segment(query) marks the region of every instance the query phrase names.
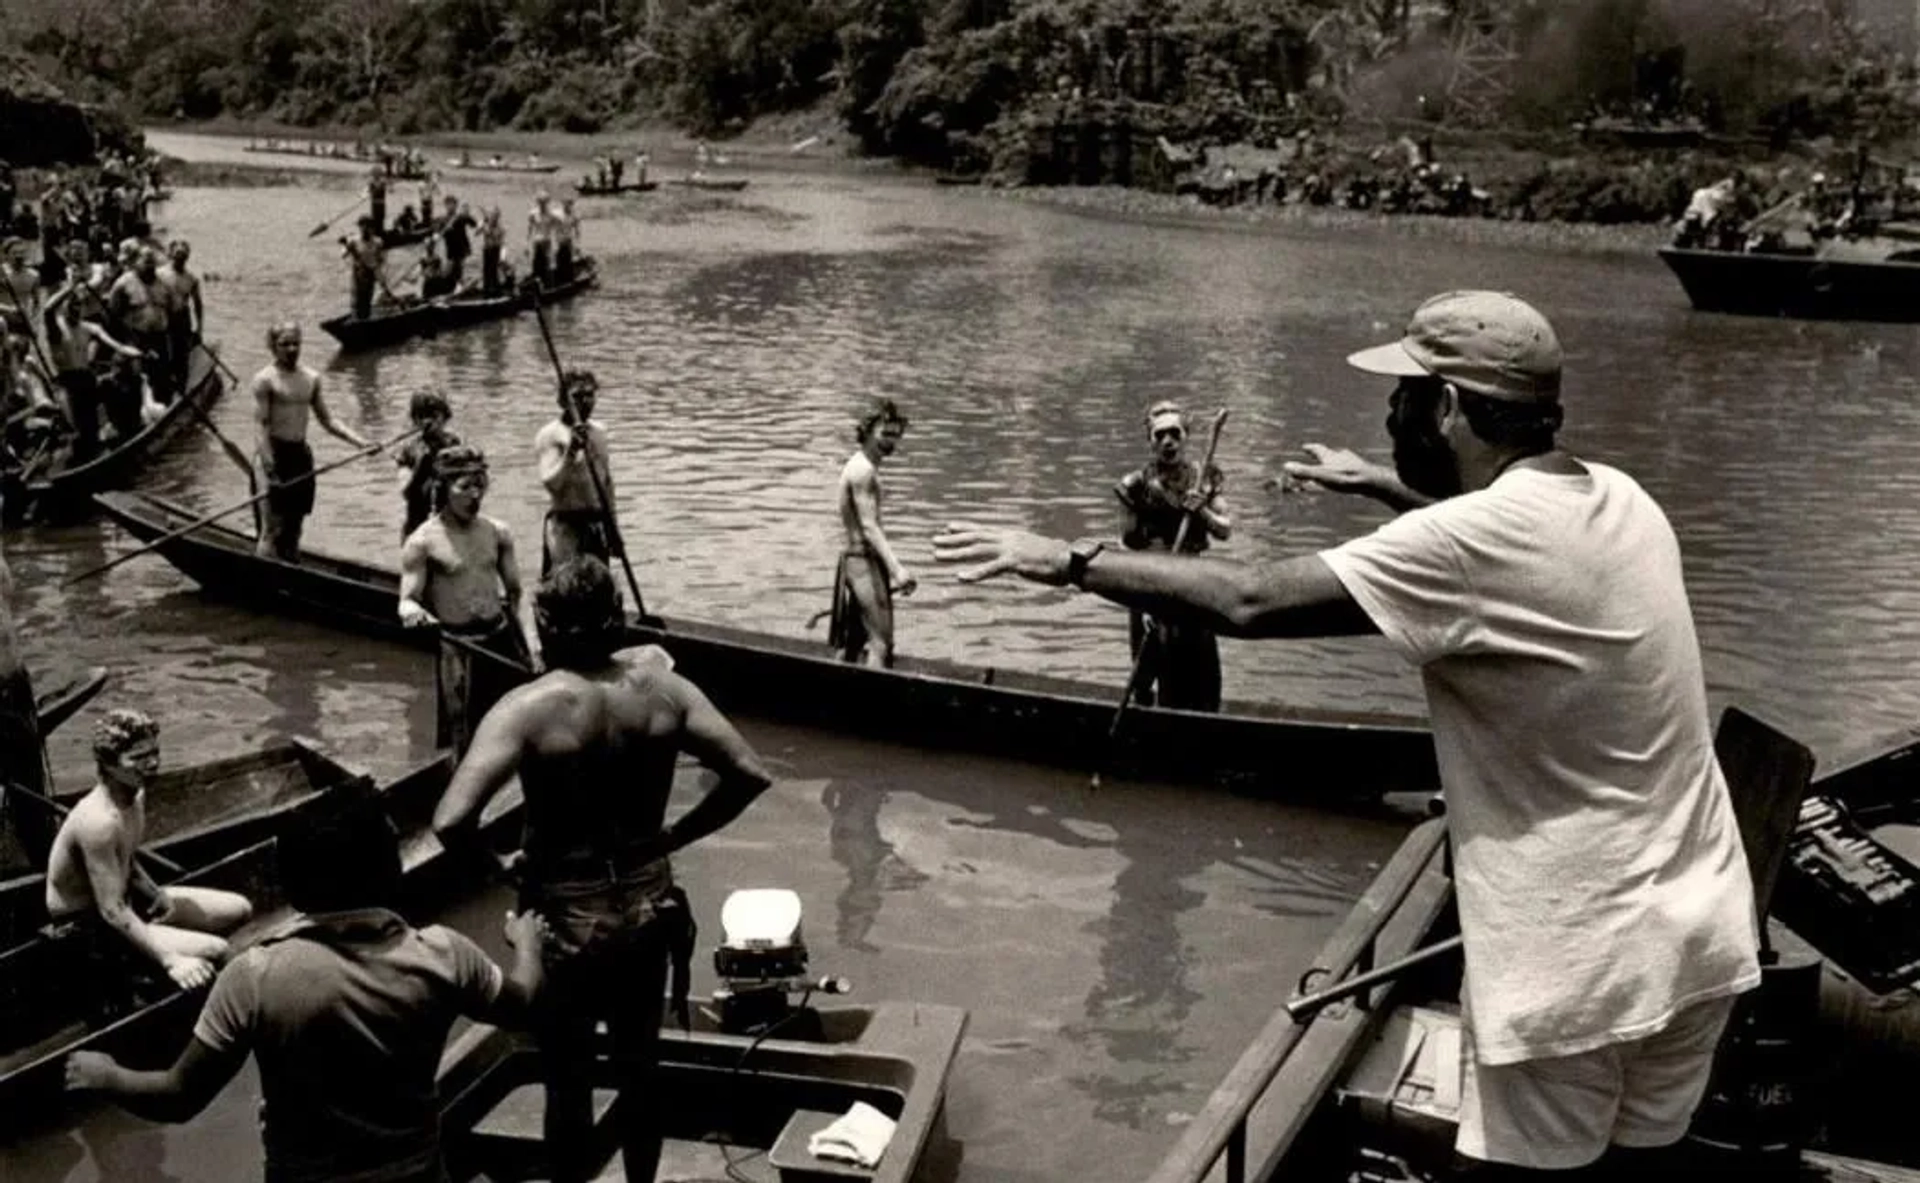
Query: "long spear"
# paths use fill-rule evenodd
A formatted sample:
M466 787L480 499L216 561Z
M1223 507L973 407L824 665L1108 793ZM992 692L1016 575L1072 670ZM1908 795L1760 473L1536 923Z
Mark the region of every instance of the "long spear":
M371 444L343 458L281 482L274 483L267 489L239 502L162 535L125 554L62 581L63 588L93 577L153 550L173 540L257 503L277 492L294 486L357 460L377 453L407 440L423 431L425 427L415 427L388 440Z

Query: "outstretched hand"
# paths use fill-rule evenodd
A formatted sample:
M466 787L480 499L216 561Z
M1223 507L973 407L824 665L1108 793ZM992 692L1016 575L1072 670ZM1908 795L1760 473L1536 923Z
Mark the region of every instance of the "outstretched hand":
M1368 460L1349 449L1309 443L1303 449L1312 459L1308 461L1288 461L1283 466L1284 476L1279 483L1283 493L1316 486L1341 493L1373 493L1392 481L1395 475L1384 466Z
M979 582L1007 573L1052 586L1060 586L1066 583L1071 554L1069 543L1023 531L953 522L933 538L934 557L939 563L970 564L956 574L960 582Z

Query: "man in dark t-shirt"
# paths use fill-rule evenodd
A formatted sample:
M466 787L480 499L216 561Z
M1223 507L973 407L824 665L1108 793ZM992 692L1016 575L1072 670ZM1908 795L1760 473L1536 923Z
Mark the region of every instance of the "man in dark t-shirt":
M185 1122L201 1112L252 1053L260 1066L267 1183L436 1183L444 1178L435 1074L455 1017L510 1024L524 1021L541 982L545 925L532 911L508 915L507 934L515 949L514 966L506 974L466 936L438 925L415 928L389 908L401 888L401 858L390 822L374 802L361 800L311 824L288 828L277 845L288 900L306 914L290 929L243 952L220 972L180 1058L166 1071L130 1071L100 1052L75 1052L66 1063L68 1089L103 1091L133 1113L151 1120Z

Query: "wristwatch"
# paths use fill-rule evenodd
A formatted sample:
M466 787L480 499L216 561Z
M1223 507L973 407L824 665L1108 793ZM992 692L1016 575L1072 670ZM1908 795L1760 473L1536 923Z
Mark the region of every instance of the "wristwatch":
M1100 540L1084 538L1071 543L1066 582L1074 588L1083 588L1089 563L1105 549L1107 544Z

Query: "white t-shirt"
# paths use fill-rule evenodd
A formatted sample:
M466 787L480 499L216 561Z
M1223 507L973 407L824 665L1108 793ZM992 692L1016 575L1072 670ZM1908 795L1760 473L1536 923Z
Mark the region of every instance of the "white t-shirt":
M1466 946L1466 1000L1479 1062L1496 1064L1567 1055L1652 1034L1691 1003L1740 992L1758 984L1757 931L1751 881L1725 780L1714 756L1700 655L1684 587L1678 541L1659 506L1629 476L1601 464L1578 476L1512 469L1490 487L1411 512L1321 556L1390 642L1423 672L1452 837L1458 903Z

